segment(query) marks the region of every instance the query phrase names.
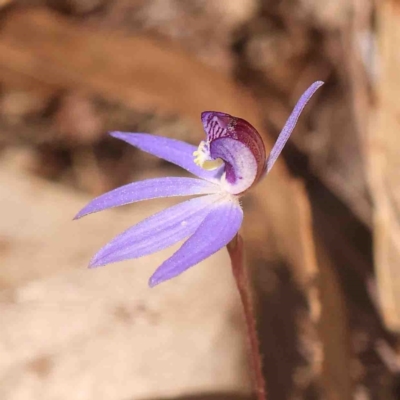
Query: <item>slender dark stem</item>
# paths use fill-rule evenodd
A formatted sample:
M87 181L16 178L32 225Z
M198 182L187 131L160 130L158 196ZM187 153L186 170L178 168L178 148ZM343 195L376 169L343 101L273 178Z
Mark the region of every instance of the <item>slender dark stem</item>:
M248 277L244 264L243 243L242 237L238 234L227 246L228 252L230 256L233 274L235 279L242 303L247 329L248 343L254 377L257 400L266 400L266 395L265 382L262 370L262 362L260 353L260 349L254 312L254 306L249 284Z

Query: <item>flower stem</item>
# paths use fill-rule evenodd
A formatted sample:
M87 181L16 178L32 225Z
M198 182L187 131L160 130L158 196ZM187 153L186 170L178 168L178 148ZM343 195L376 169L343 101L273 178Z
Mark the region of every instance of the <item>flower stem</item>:
M251 360L254 377L257 400L266 400L266 394L265 381L263 376L261 355L254 312L254 306L247 273L244 265L243 240L239 233L227 246L228 252L231 260L232 270L240 296L243 307L244 315L247 328L247 332L249 352Z

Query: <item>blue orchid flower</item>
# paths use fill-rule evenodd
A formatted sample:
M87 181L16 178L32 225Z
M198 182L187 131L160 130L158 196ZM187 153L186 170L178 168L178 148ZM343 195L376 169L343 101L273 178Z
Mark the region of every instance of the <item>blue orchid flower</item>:
M242 223L243 212L238 199L269 172L277 159L294 128L303 109L311 97L324 82L317 81L310 86L300 98L267 158L262 138L254 127L245 120L221 112L207 111L202 113L201 118L207 138L197 147L181 141L149 134L137 133L111 132L111 136L122 140L146 152L179 166L193 174L197 178L179 177L169 177L150 179L125 185L95 198L75 216L75 220L88 214L123 205L150 199L175 196L198 196L168 208L140 222L119 235L99 250L90 263L90 267L96 267L119 261L141 257L166 248L182 240L187 239L180 248L155 271L148 282L151 287L176 276L210 256L229 243L236 235Z

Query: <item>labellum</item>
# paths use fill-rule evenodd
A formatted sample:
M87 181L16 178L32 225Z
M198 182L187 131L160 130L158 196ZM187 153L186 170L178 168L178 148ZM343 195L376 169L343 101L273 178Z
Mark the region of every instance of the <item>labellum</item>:
M221 183L226 191L231 194L237 195L242 194L258 181L263 174L265 166L266 157L264 145L261 137L255 128L248 122L243 119L221 112L207 111L202 113L201 117L204 129L207 135L207 140L201 142L198 149L194 154L196 164L206 169L220 168L220 175Z

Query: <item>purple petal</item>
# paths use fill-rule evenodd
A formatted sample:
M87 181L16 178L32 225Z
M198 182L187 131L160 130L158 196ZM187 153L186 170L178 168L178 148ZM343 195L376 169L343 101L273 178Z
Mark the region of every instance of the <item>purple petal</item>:
M213 111L204 111L201 116L202 121L209 145L210 158L214 160L218 158L222 159L225 163L226 180L228 184L226 189L233 194L238 194L243 192L252 186L260 178L264 171L266 155L264 145L261 137L255 128L248 122L241 118L235 117L225 113Z
M145 200L164 197L181 196L196 195L216 193L221 190L219 186L210 182L194 178L167 177L161 178L150 179L129 184L123 186L106 193L94 199L78 213L74 219L78 219L88 214L123 205Z
M278 137L278 138L271 151L265 165L265 172L268 173L271 169L284 147L292 132L295 127L298 120L304 108L317 89L325 83L321 81L316 81L305 91L297 103Z
M200 178L212 181L214 181L219 171L218 170L210 171L205 170L194 163L193 152L197 150L197 147L182 141L150 134L138 133L110 132L110 135L114 137L122 140L146 152L170 162L183 168Z
M189 236L195 231L210 211L214 203L221 199L221 194L216 194L195 198L176 205L151 216L135 225L119 235L106 245L95 255L90 264L91 267L104 265L109 263L136 258L164 249Z
M212 211L207 216L192 236L184 243L180 249L176 252L157 269L150 279L149 284L152 287L166 280L173 278L216 252L231 241L238 231L241 225L243 217L243 212L238 202L231 197L225 197L212 207Z

